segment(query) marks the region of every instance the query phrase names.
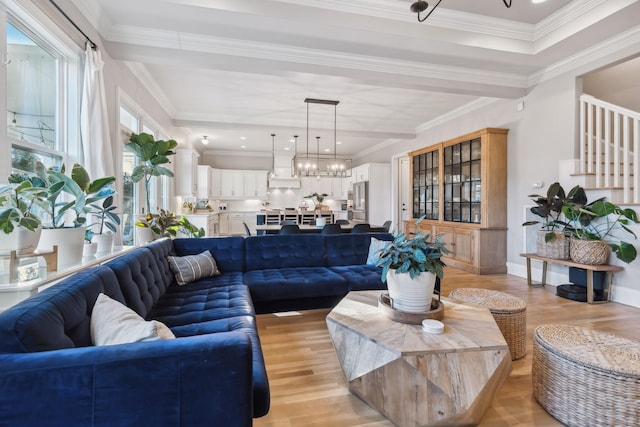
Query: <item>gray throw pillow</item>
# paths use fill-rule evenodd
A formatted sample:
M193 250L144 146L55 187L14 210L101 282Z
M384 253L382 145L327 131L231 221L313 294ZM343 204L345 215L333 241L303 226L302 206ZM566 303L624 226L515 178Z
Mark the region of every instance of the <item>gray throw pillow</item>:
M196 255L192 255L180 257L176 256L167 256L169 265L176 278L177 284L181 286L202 278L214 276L221 274L217 267L216 261L208 250Z

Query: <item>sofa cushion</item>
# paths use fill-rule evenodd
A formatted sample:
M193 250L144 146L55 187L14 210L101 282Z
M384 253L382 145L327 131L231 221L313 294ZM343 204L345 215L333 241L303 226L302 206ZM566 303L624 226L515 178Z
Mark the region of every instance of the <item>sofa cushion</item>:
M393 236L389 233L356 233L354 234L349 233L340 235L326 235L325 244L327 255L327 266L363 265L366 264L371 238L373 237L379 240L389 241L393 240Z
M220 319L239 316L251 316L255 314L247 286L242 283L242 273L227 273L220 276L205 279L192 283L186 287L171 286L166 294L162 296L149 314L148 319L156 319L172 327L194 324Z
M163 339L171 339L176 338L166 325L156 320L146 321L133 311L121 303L110 298L103 293L100 293L97 298L92 311L90 323L91 338L94 345L113 345L140 342L155 341Z
M386 248L390 243L389 241L381 240L374 238L376 237L371 237L370 242L366 264L376 266L379 260L382 250Z
M338 274L346 280L348 284L348 291L371 290L376 289L383 290L387 289L386 284L381 281L381 276L382 268L371 265L352 265L350 266L343 266L329 267L332 271Z
M313 267L326 266L326 261L323 235L317 234L296 234L294 235L277 235L253 236L245 239L246 251L246 271L278 268Z
M312 298L321 296L344 295L348 291L346 279L324 267L298 267L247 271L244 275L244 281L251 291L251 296L254 301L268 301L281 299ZM270 237L262 237L266 240Z
M177 284L181 286L202 278L206 278L220 274L215 260L209 251L206 250L201 253L196 255L178 256L168 256L167 258L170 267L175 276Z
M0 353L19 353L45 351L77 347L91 346L90 327L90 318L93 307L99 293L103 293L120 302L125 301L113 272L107 267L97 266L78 273L4 311L0 317Z
M237 316L223 319L213 320L205 322L185 325L171 328L177 337L210 334L231 331L242 331L248 335L252 343L253 361L253 400L254 410L253 417L260 417L264 415L268 412L270 404L269 384L260 341L257 331L257 325L253 316Z
M235 272L240 272L244 271L245 253L244 237L235 236L237 237L213 238L178 238L173 240L173 247L176 255L181 256L198 254L206 250L210 251L216 262L219 269L222 273Z

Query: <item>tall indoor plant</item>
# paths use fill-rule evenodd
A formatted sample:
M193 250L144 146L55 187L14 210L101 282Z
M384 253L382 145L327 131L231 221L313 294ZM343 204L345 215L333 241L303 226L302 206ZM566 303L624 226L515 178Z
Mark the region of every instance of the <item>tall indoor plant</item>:
M570 240L567 231L570 231L571 226L565 221L562 215L562 209L564 205L568 200L564 189L557 181L549 186L545 196L536 194L529 195L532 199L536 206L531 207L530 211L535 215L541 217L542 221L534 220L525 222L521 225L526 226L541 224L541 228L538 232L536 247L537 254L544 257L558 259L569 259L570 255Z
M144 179L146 207L146 214L150 213L150 196L149 185L152 177L163 176L173 177L174 175L172 171L162 165L170 163L169 156L175 154L174 150L177 146L176 140L155 140L152 135L145 133L136 134L132 133L126 148L134 153L139 160L139 164L135 166L131 177L133 182L137 183Z
M439 236L432 240L430 235L419 232L411 239L405 233L395 236L394 240L381 250L377 265L383 268L381 275L382 282L386 280L390 298L392 299L394 308L404 311L413 312L424 312L430 309L436 278L442 278L445 265L441 259L442 255L449 252ZM420 218L415 224L420 224Z
M628 227L632 223L639 223L635 210L628 208L623 208L602 198L592 202L588 203L585 191L582 187L576 186L570 192L568 197L575 201L564 203L562 211L572 225L571 259L576 262L584 264L606 264L611 249L622 262L629 263L636 259L637 251L634 245L623 240L619 237L619 233L626 233L636 239L636 234Z

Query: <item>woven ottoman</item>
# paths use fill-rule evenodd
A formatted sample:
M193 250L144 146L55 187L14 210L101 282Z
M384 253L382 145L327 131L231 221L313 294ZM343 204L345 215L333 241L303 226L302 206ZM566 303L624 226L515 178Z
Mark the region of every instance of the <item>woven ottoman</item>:
M632 426L640 426L640 343L602 332L579 326L559 324L540 325L534 332L532 375L534 397L547 412L566 425L575 427Z
M459 288L451 291L448 298L456 302L470 303L478 305L488 308L502 333L507 343L510 350L512 360L519 359L525 355L526 334L526 302L522 299L506 293L492 290L476 288Z

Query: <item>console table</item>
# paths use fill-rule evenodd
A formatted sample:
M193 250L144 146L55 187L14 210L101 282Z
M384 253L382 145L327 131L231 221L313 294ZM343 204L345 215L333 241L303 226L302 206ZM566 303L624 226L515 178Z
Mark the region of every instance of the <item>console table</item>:
M587 273L587 301L589 304L598 303L607 303L610 299L610 292L613 273L624 269L619 266L609 265L605 264L601 265L592 265L576 263L570 260L546 258L533 253L523 253L519 255L526 258L527 274L527 283L529 287L533 286L531 276L531 259L543 262L541 285L546 285L546 280L547 264L549 263L584 269ZM594 301L593 282L593 271L606 273L605 287L604 292L605 299L602 301Z

